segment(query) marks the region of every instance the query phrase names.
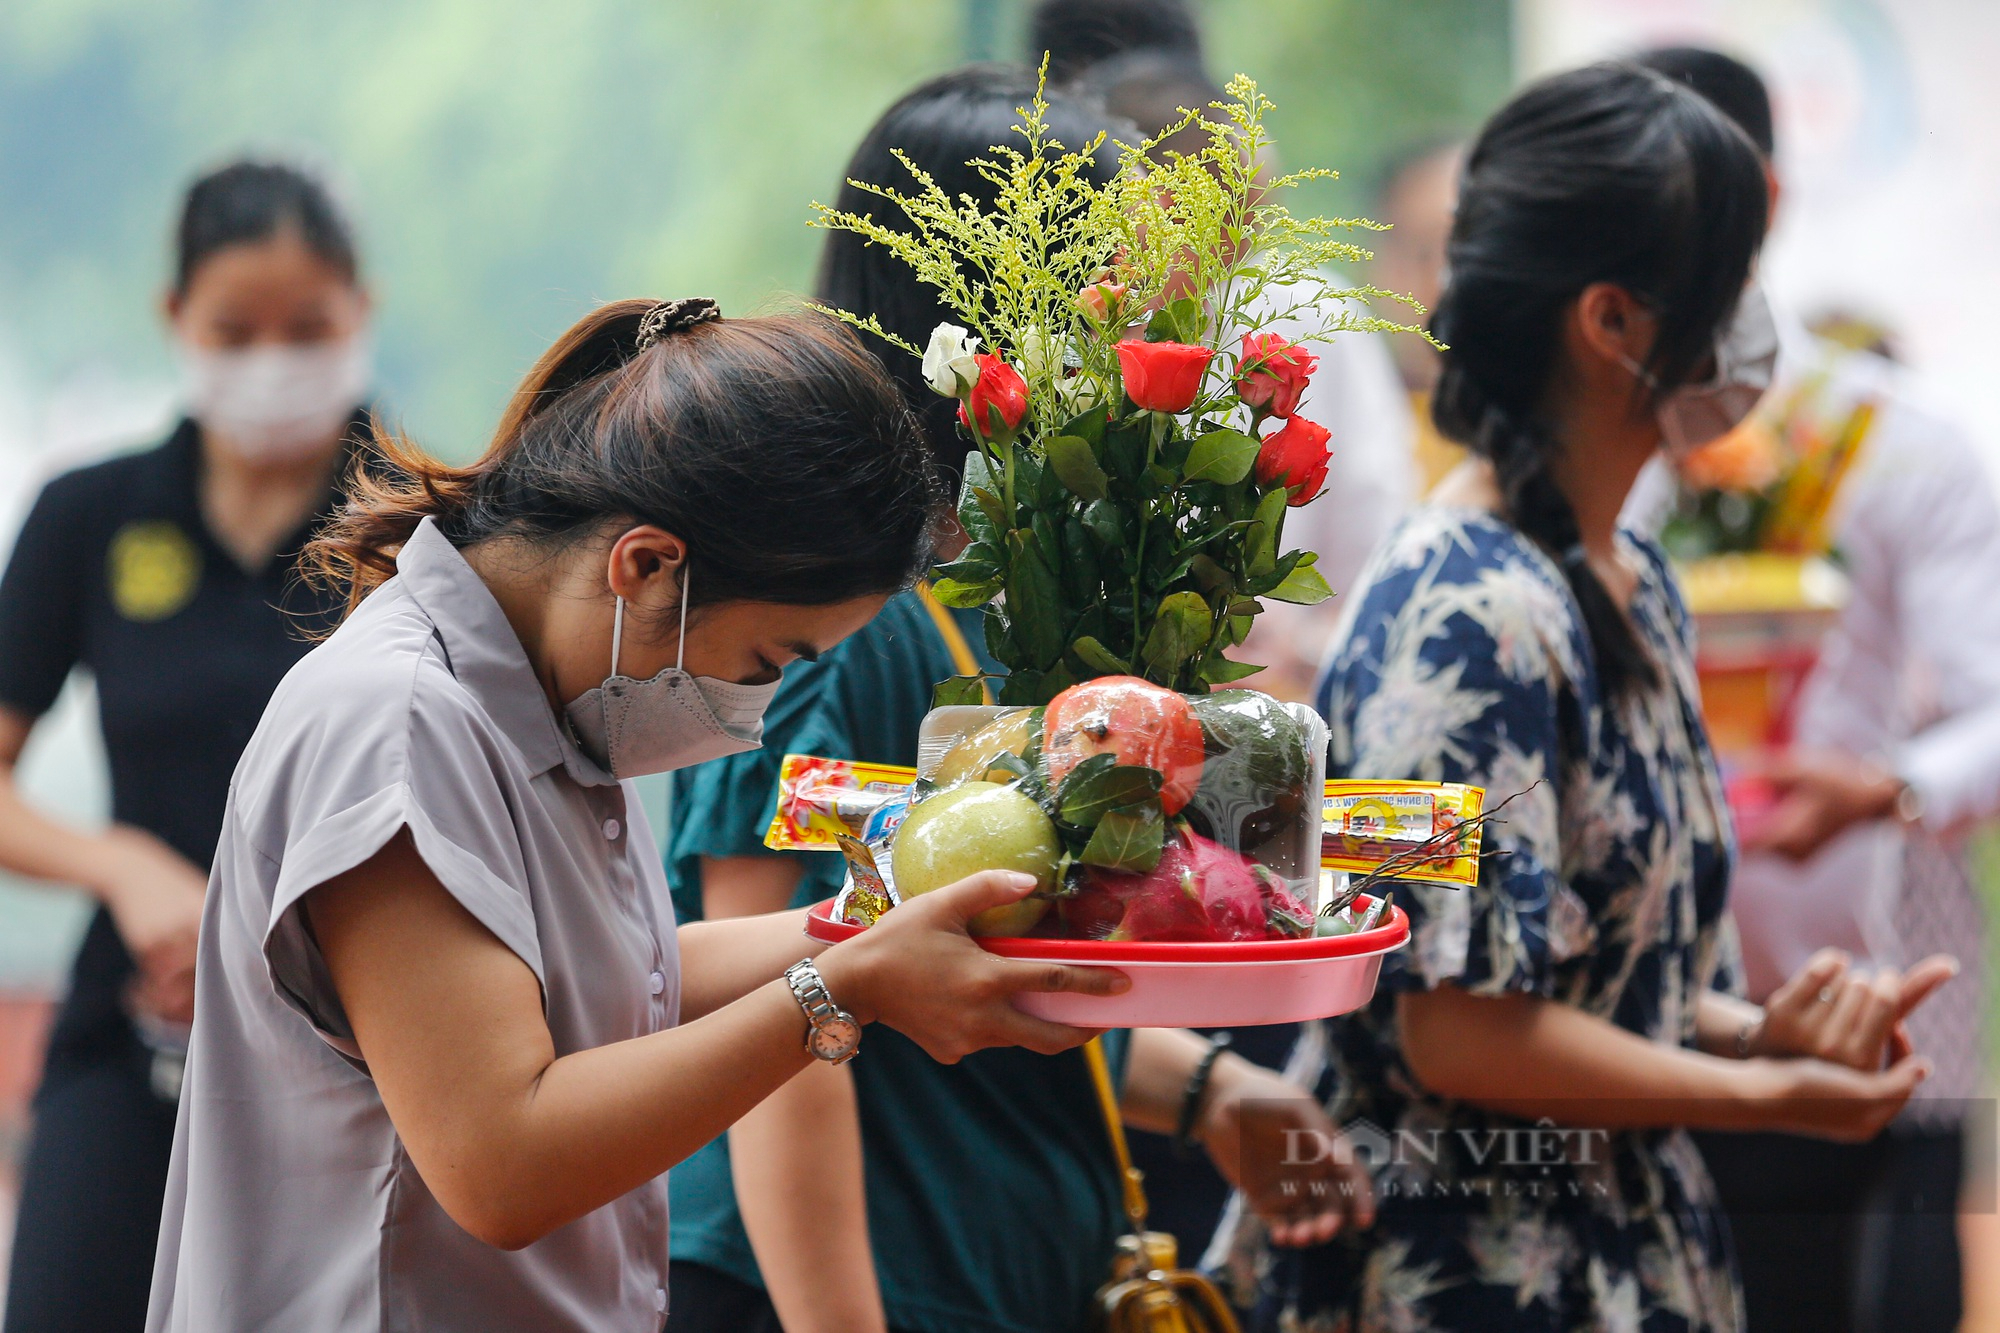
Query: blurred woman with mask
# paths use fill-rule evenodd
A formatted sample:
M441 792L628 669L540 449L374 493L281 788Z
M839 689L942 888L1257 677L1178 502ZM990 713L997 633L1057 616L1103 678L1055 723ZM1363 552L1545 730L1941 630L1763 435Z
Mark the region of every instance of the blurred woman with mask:
M336 600L300 585L294 559L340 492L369 377L368 314L351 227L324 183L292 164L239 160L201 178L188 191L180 218L175 276L163 306L183 374L187 414L160 445L61 475L46 486L26 522L0 585L0 867L25 877L76 887L98 899L49 1046L25 1168L8 1285L7 1333L139 1330L143 1325L192 997L196 934L231 773L277 682L309 647L303 632L328 625ZM53 820L20 797L13 770L33 727L79 665L94 675L112 786L112 824L88 831Z
M1432 324L1444 350L1437 423L1472 455L1373 556L1319 692L1338 774L1479 783L1497 810L1477 886L1397 890L1413 921L1410 948L1387 959L1369 1008L1318 1027L1296 1055L1340 1121L1366 1120L1381 1207L1376 1231L1293 1257L1246 1245L1238 1273L1261 1294L1260 1328L1740 1330L1743 1306L1714 1189L1683 1127L1775 1128L1840 1140L1866 1139L1888 1123L1929 1069L1901 1037L1900 1020L1952 971L1940 958L1865 981L1802 974L1755 1007L1741 1001L1725 907L1734 842L1695 687L1688 616L1662 552L1616 525L1632 482L1656 451L1691 448L1741 420L1769 380L1770 318L1752 278L1767 206L1762 166L1748 138L1697 95L1649 70L1607 63L1530 86L1495 114L1469 152L1448 252L1450 277Z

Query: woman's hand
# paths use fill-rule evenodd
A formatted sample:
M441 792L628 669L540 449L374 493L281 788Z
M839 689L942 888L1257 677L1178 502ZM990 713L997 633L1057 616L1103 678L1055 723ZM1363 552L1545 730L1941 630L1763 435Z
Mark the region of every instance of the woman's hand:
M1317 1100L1296 1084L1235 1054L1224 1054L1215 1065L1196 1135L1220 1172L1242 1193L1251 1209L1267 1223L1272 1244L1297 1248L1325 1243L1350 1227L1368 1227L1374 1222L1375 1204L1370 1174L1345 1151L1340 1133Z
M1928 1060L1910 1055L1885 1070L1862 1072L1842 1064L1806 1058L1759 1062L1771 1089L1757 1128L1851 1143L1868 1142L1889 1125L1932 1069Z
M1855 755L1833 750L1798 750L1776 757L1758 773L1776 791L1776 803L1745 832L1745 851L1770 851L1795 861L1809 859L1834 838L1855 825L1892 816L1904 784L1899 778Z
M103 835L105 855L96 888L139 972L128 994L137 1007L170 1023L192 1022L196 950L207 876L153 835L127 826L114 826Z
M1078 1046L1097 1033L1032 1018L1012 1005L1014 996L1031 991L1063 991L1108 997L1129 989L1129 980L1116 970L1004 959L981 948L967 933L967 924L979 911L1019 901L1036 886L1033 877L1008 871L989 871L902 902L861 935L821 953L816 963L834 1000L862 1022L881 1021L903 1032L941 1063L954 1063L973 1052L993 1046L1018 1046L1048 1055Z
M1885 967L1864 978L1851 974L1849 956L1836 949L1823 949L1766 1001L1763 1020L1747 1043L1748 1056L1810 1057L1870 1073L1907 1058L1911 1050L1902 1022L1925 999L1959 971L1956 959L1938 954L1919 962L1906 975Z

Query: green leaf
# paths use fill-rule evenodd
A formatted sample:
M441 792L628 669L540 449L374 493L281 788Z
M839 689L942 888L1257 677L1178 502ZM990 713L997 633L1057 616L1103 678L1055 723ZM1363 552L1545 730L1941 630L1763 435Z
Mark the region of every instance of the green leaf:
M1246 678L1263 670L1263 666L1252 663L1238 662L1218 655L1210 658L1197 672L1197 678L1210 685L1226 684Z
M977 543L970 546L954 561L937 567L933 572L934 577L951 579L963 584L977 584L1000 579L1002 572L1000 551L985 543Z
M1217 588L1232 585L1232 581L1227 571L1216 561L1206 554L1196 553L1189 562L1189 570L1204 592L1212 592Z
M984 606L1000 593L1003 587L1002 579L993 578L977 583L963 582L953 577L944 577L936 580L931 587L932 595L944 606L961 609L971 609Z
M1062 426L1061 434L1080 437L1093 446L1102 443L1110 416L1108 407L1098 406L1076 416Z
M938 683L934 689L932 707L937 708L959 705L983 705L986 701L983 675L953 676Z
M1177 592L1162 599L1141 653L1155 680L1170 680L1186 660L1205 647L1213 627L1212 615L1204 599L1195 592Z
M1275 567L1278 537L1288 496L1285 488L1277 487L1265 495L1257 506L1245 549L1246 572L1254 577L1268 573Z
M1108 812L1129 809L1149 801L1157 802L1164 784L1163 775L1150 767L1118 763L1114 755L1100 754L1086 759L1063 780L1056 796L1059 819L1075 828L1094 828Z
M1089 605L1102 595L1100 563L1090 537L1080 518L1072 513L1064 521L1062 529L1062 556L1059 568L1059 578L1071 605Z
M1166 304L1149 319L1144 336L1146 342L1159 342L1166 341L1192 343L1197 341L1203 325L1202 303L1193 298L1182 298Z
M1059 435L1044 443L1044 453L1049 465L1068 490L1085 501L1103 500L1108 493L1108 478L1100 466L1088 441L1076 435Z
M1164 848L1165 821L1158 805L1131 810L1110 811L1103 816L1078 859L1084 864L1112 870L1140 873L1150 871L1157 866Z
M1085 526L1106 551L1118 550L1127 544L1125 516L1115 501L1104 499L1093 502L1084 509L1082 519Z
M1085 635L1071 643L1071 651L1092 670L1107 675L1132 675L1132 666L1107 649L1096 637Z
M1017 645L1013 639L1008 621L998 606L989 606L982 622L983 637L989 654L994 660L1011 669L1026 665Z
M1260 444L1254 437L1239 431L1225 429L1208 432L1195 438L1182 473L1187 482L1211 482L1226 486L1238 483L1248 476L1259 452Z
M966 456L964 478L958 508L959 521L975 543L997 543L1001 532L1009 527L999 495L999 487L992 475L989 461L981 451L975 449Z
M1012 557L1005 587L1012 634L1033 667L1043 672L1053 666L1064 648L1062 602L1056 576L1031 532L1017 530L1007 536Z
M1036 670L1024 668L1011 671L1002 683L998 696L998 703L1009 706L1036 705L1047 702L1042 693L1042 673Z
M1316 605L1335 595L1328 582L1309 561L1301 560L1280 583L1265 594L1275 600L1302 605Z

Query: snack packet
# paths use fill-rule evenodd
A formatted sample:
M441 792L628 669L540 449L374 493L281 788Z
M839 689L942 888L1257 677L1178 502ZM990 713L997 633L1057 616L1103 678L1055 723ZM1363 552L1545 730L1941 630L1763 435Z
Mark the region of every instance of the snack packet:
M1485 789L1471 785L1361 779L1329 779L1324 786L1321 867L1354 874L1464 886L1477 882Z
M781 763L777 807L763 842L773 850L836 850L840 834L850 835L872 849L886 846L908 811L916 770L899 766L790 754Z

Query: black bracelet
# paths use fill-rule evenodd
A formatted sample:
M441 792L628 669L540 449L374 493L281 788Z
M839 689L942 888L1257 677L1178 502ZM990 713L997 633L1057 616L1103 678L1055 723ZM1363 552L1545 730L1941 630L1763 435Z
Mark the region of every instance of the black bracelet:
M1209 1048L1199 1061L1186 1086L1172 1141L1172 1148L1177 1157L1190 1158L1193 1149L1192 1134L1202 1106L1215 1063L1231 1044L1231 1033L1225 1030L1213 1034Z

